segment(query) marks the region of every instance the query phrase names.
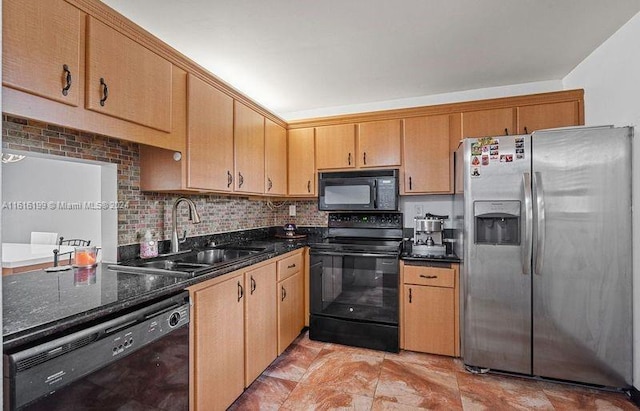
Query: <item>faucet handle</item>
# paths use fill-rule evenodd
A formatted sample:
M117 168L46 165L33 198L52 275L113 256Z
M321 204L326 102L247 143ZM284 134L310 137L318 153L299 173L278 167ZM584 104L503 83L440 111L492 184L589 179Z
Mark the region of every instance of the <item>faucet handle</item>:
M179 237L179 243L183 243L186 242L187 232L187 230L185 230L183 231L183 235L180 239Z

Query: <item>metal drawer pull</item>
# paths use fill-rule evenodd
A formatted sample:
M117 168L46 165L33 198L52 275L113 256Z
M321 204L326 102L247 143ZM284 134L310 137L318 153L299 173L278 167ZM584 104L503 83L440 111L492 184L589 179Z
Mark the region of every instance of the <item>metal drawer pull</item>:
M100 105L104 107L105 103L109 96L108 87L104 79L105 78L100 78L100 85L102 86L103 90L103 96L100 100Z
M436 275L432 275L426 276L428 275L422 275L421 273L420 277L422 278L429 279L436 279L439 277Z
M288 265L287 268L290 269L296 267L296 266L295 262L294 264Z
M72 77L71 72L67 64L63 64L63 69L65 73L65 78L66 84L62 90L62 95L67 96L70 88L72 84Z

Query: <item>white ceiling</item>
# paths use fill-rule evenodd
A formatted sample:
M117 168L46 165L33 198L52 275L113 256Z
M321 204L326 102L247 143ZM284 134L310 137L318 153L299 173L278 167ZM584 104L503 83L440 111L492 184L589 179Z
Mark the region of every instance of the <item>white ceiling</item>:
M640 0L278 0L102 0L107 4L216 75L284 119L295 117L296 112L538 81L561 79L640 10Z

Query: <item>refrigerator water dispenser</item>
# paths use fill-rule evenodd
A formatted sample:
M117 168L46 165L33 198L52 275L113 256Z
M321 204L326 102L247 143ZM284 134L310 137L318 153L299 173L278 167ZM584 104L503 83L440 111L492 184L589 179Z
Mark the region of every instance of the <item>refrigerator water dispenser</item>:
M480 244L503 245L520 245L520 222L521 206L520 201L475 201L474 206L475 244Z

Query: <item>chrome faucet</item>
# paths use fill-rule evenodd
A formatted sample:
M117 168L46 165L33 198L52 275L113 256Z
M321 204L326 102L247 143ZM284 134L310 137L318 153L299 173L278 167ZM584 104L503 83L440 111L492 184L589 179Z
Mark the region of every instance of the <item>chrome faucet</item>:
M171 253L175 253L179 251L179 244L186 242L186 230L184 230L182 238L179 238L177 232L177 208L179 204L184 201L188 204L189 208L189 221L192 221L195 225L201 222L199 215L196 209L196 206L193 201L189 199L184 197L179 197L174 203L172 209L172 225L171 248Z

